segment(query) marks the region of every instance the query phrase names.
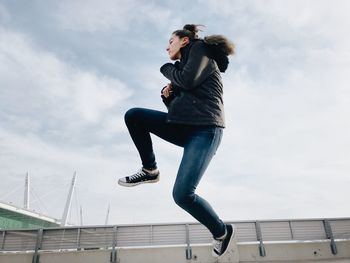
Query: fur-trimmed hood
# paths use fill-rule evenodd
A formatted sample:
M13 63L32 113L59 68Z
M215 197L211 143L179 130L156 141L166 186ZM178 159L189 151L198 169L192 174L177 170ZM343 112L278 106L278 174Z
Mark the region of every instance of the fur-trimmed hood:
M209 54L210 57L215 60L221 72L225 72L228 66L229 62L228 56L234 54L235 52L235 45L228 39L225 36L221 35L211 35L204 37L203 41L207 46Z

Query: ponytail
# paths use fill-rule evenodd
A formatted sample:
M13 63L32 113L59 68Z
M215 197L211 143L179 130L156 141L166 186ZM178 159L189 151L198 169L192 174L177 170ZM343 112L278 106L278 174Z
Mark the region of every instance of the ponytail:
M228 55L235 55L235 44L226 37L222 35L208 35L210 36L205 36L203 40L207 47L208 51L209 57L215 60L217 64L220 71L225 72L228 66L229 62ZM173 33L180 38L188 37L190 41L194 40L199 39L198 32L201 31L199 27L204 27L204 25L196 24L186 24L182 29L174 31Z

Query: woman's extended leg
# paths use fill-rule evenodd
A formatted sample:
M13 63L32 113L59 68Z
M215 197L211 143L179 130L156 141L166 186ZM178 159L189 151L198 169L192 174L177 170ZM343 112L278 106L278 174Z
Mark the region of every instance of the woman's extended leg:
M209 128L196 128L190 135L184 147L184 152L177 176L173 191L173 196L176 203L209 229L215 238L223 236L226 228L225 225L206 200L196 194L195 193L196 188L209 163L216 152L221 140L222 134L222 128L211 127Z

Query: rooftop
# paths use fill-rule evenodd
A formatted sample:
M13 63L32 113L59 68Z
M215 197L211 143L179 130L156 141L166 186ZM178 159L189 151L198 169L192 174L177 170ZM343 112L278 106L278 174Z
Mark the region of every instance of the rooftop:
M25 209L8 203L0 202L0 229L18 228L19 229L27 228L44 227L48 227L59 226L59 221L56 219L31 210Z

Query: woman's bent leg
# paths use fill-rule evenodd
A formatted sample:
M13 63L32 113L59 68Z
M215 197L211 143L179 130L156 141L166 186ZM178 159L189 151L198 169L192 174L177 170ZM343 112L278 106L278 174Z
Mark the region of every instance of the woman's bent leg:
M166 122L167 114L163 112L159 111L141 108L132 108L126 112L125 117L125 122L129 131L131 137L139 153L142 163L143 167L147 169L153 169L157 167L155 156L153 149L150 133L152 133L168 141L177 145L182 146L183 144L183 140L177 126Z

